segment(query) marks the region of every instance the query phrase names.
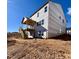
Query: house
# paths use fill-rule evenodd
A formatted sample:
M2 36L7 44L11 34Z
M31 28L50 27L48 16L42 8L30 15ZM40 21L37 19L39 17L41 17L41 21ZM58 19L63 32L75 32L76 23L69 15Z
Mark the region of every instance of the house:
M36 37L37 38L49 38L57 36L65 33L66 31L66 20L64 15L63 10L60 4L52 2L53 1L50 1L48 2L39 9L34 13L29 17L31 18L26 17L23 17L22 22L22 24L26 24L27 25L27 29L25 29L28 34L27 33L28 37L28 38L32 38Z

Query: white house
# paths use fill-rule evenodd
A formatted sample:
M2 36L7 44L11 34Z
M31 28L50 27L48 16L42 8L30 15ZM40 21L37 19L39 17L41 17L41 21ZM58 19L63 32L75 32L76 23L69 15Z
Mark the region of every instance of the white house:
M32 37L43 38L49 38L57 36L65 33L66 29L66 20L64 15L63 10L60 4L49 1L50 2L48 2L39 9L34 13L29 17L31 18L24 17L22 21L23 24L27 24L28 25L26 31L29 33L27 34L30 39L30 37L34 38ZM30 30L27 30L28 29ZM31 30L32 29L34 30Z

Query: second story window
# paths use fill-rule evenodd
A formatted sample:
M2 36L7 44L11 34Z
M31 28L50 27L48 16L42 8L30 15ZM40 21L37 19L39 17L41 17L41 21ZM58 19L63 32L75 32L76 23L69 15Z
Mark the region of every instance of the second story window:
M59 19L61 19L61 16L59 16Z
M42 26L44 23L44 18L41 22Z
M64 24L64 19L62 21Z
M39 17L39 13L37 13L37 17Z
M37 26L43 25L44 23L44 19L42 20L38 22L37 21Z
M47 5L44 9L44 12L47 12Z
M37 26L40 26L41 25L40 22L37 22Z

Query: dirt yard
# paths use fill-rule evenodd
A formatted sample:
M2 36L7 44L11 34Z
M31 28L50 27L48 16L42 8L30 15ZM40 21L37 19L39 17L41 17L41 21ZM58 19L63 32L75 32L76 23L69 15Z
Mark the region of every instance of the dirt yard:
M66 41L51 39L46 39L48 40L41 39L33 40L35 39L30 39L26 40L20 39L19 39L12 38L8 39L8 53L6 54L8 54L7 58L10 59L71 59L71 42L70 41Z

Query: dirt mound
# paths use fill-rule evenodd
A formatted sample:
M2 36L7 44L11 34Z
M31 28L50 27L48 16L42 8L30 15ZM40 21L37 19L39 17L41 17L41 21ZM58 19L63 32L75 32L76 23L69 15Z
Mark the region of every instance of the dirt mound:
M16 40L8 41L8 59L71 59L70 54L72 53L70 52L71 48L70 49L71 44L70 41L66 41L56 40L51 39L53 40L47 39L49 40L40 40L42 39L38 40L23 40L19 39L19 41L17 38Z
M54 37L49 38L52 39L52 38L55 39L67 41L70 41L71 39L71 35L67 34L64 34ZM11 37L16 38L22 38L21 34L17 32L11 32L13 33L8 32L7 34L7 38L13 38Z

